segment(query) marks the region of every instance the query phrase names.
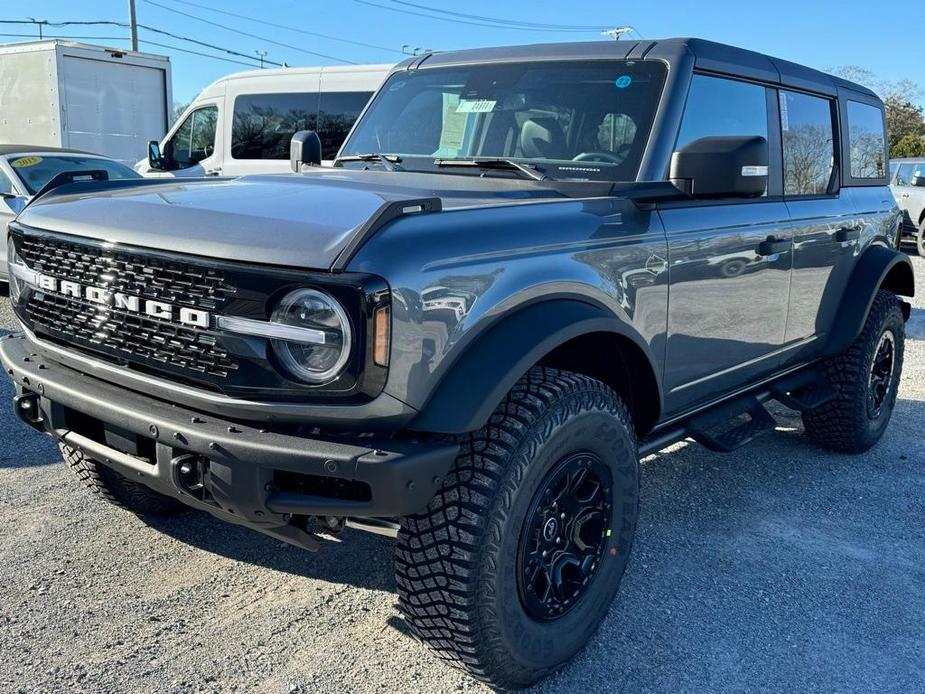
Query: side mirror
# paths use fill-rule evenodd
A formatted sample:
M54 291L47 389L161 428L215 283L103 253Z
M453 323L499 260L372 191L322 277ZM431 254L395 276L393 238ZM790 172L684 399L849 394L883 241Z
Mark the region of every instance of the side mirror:
M148 141L148 161L150 168L157 170L164 170L165 168L163 156L160 147L159 142L155 140Z
M766 138L758 136L730 136L726 137L706 137L693 141L674 153L671 160L669 177L672 183L693 198L756 197L765 193L768 181L769 146Z
M291 168L294 173L300 172L302 164L313 165L320 165L322 158L320 138L316 132L312 130L304 130L296 132L292 137L290 144L290 162Z

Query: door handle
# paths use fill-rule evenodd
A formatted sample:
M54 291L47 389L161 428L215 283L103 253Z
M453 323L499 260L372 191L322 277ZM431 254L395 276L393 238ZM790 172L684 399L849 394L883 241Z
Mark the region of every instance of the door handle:
M858 240L860 237L860 229L856 227L845 227L838 229L835 235L835 240L840 243L842 242Z
M910 194L908 193L905 193L901 194L902 199L903 198L907 198L910 197Z
M780 239L774 236L768 236L766 240L760 243L757 250L758 256L769 256L785 252L791 249L791 240L787 239Z
M207 176L219 176L221 173L221 168L214 168L216 169L211 169L206 171L205 174Z

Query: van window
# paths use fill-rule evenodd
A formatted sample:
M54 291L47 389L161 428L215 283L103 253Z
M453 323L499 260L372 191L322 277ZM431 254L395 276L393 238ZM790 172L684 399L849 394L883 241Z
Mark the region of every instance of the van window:
M852 178L861 179L877 179L886 177L885 135L882 109L878 107L849 100L847 105L848 134L850 154L850 173Z
M207 106L195 110L190 113L165 146L165 158L171 169L183 169L194 165L213 154L215 147L215 139L218 110L216 106Z
M372 96L372 92L322 92L320 99L320 103L318 123L318 132L322 145L322 159L333 159L337 153L360 113Z
M716 136L761 136L768 140L768 127L766 93L765 88L758 85L695 74L692 81L676 146L679 149L700 138Z
M835 158L835 146L833 134L833 121L832 102L826 99L782 90L779 94L783 153L784 181L784 193L789 196L808 195L822 195L832 190Z
M236 159L254 159L289 160L290 142L293 135L300 130L317 130L318 93L279 93L236 96L234 101L233 118L231 134L231 158Z

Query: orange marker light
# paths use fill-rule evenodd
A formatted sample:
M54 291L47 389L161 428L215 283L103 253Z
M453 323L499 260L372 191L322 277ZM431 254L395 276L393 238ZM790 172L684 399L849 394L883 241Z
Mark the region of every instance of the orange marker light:
M374 363L381 366L388 366L390 349L390 310L388 306L383 306L376 309L374 315Z

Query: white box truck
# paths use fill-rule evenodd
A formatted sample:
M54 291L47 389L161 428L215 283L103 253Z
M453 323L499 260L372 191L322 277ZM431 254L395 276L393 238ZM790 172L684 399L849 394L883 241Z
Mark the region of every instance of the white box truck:
M130 165L145 154L148 140L161 140L168 128L171 102L171 65L168 57L59 40L48 40L0 46L0 144L24 144L72 148L104 155Z

